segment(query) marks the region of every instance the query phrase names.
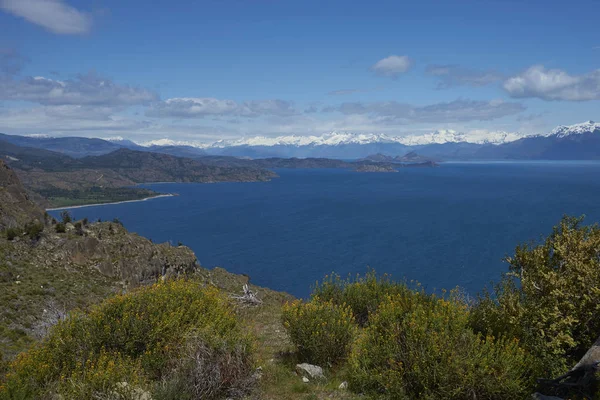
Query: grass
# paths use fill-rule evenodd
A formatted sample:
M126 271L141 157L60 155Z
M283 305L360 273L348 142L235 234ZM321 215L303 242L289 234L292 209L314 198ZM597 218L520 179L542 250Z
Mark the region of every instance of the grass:
M48 310L52 306L63 309L83 308L117 292L120 286L118 282L96 271L85 268L53 268L42 264L24 254L20 254L18 260L5 242L0 241L0 303L3 307L0 311L0 349L5 355L10 357L25 349L35 341L35 332L43 328L44 309Z

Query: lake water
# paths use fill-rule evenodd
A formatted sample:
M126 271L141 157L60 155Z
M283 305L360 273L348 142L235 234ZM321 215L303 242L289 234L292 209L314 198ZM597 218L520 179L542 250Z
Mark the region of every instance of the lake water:
M381 273L391 273L393 277L418 280L429 290L461 286L473 295L507 269L501 258L512 253L517 244L538 239L548 234L563 214L577 215L586 214L586 223L600 222L600 162L540 163L447 163L438 168L405 168L396 173L360 173L344 170L278 170L279 179L261 183L176 184L151 184L143 186L162 192L179 193L177 197L157 198L149 201L71 209L75 218L111 220L116 217L130 230L159 242L182 243L192 248L204 267L222 266L232 272L249 274L253 283L305 297L316 280L333 271L343 275L366 272L368 265Z

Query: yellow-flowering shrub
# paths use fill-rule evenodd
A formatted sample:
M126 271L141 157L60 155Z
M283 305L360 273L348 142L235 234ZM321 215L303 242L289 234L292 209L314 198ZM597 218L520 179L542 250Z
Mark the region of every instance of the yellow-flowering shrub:
M514 256L507 258L509 272L495 288L494 293L484 293L472 311L471 325L477 331L519 339L523 347L543 360L546 370L542 376L549 378L561 375L575 365L600 334L600 225L583 226L583 218L564 217L549 236L540 244L517 246Z
M217 392L208 392L205 398L227 394L230 388L236 385L236 380L250 374L252 369L252 341L243 331L226 298L213 288L202 288L193 281L176 280L137 289L129 294L116 296L105 301L87 313L74 313L54 327L43 341L27 352L21 354L12 362L3 387L0 391L0 399L29 398L48 398L54 393L62 394L64 399L93 398L79 395L92 391L96 397L112 393L126 386L130 388L134 385L151 389L166 376L173 376L172 371L177 368L177 359L188 350L190 340L220 354L226 359L235 354L237 376L223 375L229 380L220 382ZM185 397L186 393L178 393L181 398Z
M355 331L354 319L351 309L345 305L337 305L330 301L322 301L315 297L309 302L294 301L283 306L283 324L287 331L292 342L296 346L300 360L324 366L335 364L345 359L348 355Z
M350 357L350 385L354 391L384 395L389 398L450 399L512 399L525 398L532 385L532 361L515 341L495 341L492 337L482 338L468 329L468 311L465 305L452 298L448 300L425 295L414 293L390 297L380 305L378 312L372 315L370 323L357 340Z
M357 322L361 326L366 326L368 323L369 315L375 312L381 303L386 300L389 295L399 295L408 293L410 290L405 283L393 281L389 275L385 274L378 276L374 270L370 270L363 276L358 275L354 278L343 279L338 275L334 274L327 276L321 283L317 283L311 295L325 301L330 300L337 305L346 304L351 307L352 311Z

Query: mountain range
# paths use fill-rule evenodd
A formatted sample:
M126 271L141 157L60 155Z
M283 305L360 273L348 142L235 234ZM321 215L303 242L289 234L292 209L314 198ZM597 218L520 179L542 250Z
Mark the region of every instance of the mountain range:
M106 140L95 138L67 137L56 138L32 136L0 135L0 140L16 145L54 151L76 158L105 154L123 148L139 151L161 153L175 156L200 159L209 156L228 156L258 159L299 157L305 158L359 159L378 153L388 156L397 156L415 152L424 157L439 160L573 160L600 159L600 123L588 122L567 126L560 126L545 134L527 136L516 133L502 132L479 132L463 133L450 130L437 131L432 133L398 137L381 134L330 133L319 136L304 136L256 137L233 140L222 140L212 143L183 142L163 139L140 143L120 138Z

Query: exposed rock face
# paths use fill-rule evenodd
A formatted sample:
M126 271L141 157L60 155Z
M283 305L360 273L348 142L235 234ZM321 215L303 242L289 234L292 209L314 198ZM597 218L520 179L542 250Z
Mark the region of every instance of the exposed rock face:
M36 262L42 265L60 264L64 267L72 266L92 268L108 277L117 279L127 286L134 286L154 282L162 276L171 277L193 272L197 269L199 265L193 252L185 246L174 247L166 243L162 244L154 244L149 240L136 234L130 233L120 224L109 222L91 224L83 230L83 235L72 234L64 235L53 234L45 237L36 245L35 253L39 255Z
M9 227L20 226L35 220L43 221L44 217L44 211L36 205L32 198L22 185L14 172L2 161L0 161L0 231Z

